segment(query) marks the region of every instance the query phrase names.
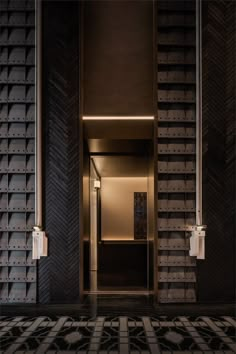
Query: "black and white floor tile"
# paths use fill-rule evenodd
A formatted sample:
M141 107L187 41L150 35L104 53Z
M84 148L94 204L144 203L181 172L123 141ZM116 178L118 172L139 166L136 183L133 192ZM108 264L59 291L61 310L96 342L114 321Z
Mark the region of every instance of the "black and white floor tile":
M236 343L235 339L236 329L236 319L230 316L223 316L215 318L207 316L196 317L188 316L178 316L174 317L162 316L138 316L134 317L120 316L100 316L92 318L85 316L73 318L69 316L53 317L42 316L34 317L13 317L1 316L0 321L0 353L9 354L13 353L42 354L46 353L51 354L59 353L68 354L76 353L87 354L93 354L98 353L103 354L150 353L154 354L163 353L217 353L236 353Z

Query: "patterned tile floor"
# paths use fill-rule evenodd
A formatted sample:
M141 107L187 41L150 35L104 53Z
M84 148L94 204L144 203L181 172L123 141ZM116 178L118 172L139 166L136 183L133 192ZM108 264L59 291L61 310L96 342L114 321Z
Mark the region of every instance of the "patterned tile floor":
M231 316L166 316L162 315L146 316L99 316L94 317L86 316L59 316L61 317L40 315L36 317L28 316L0 316L0 353L38 354L49 353L47 354L61 353L65 354L78 353L84 354L107 353L111 354L164 353L236 353L236 319Z

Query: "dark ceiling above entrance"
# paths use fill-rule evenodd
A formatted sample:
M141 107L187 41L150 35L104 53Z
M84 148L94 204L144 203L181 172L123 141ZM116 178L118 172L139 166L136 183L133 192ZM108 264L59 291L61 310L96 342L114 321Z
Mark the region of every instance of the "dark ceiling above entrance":
M141 0L139 1L99 1L84 1L84 8L83 45L84 51L83 60L84 66L83 77L84 87L83 91L84 103L83 111L84 115L153 115L153 5L152 1Z

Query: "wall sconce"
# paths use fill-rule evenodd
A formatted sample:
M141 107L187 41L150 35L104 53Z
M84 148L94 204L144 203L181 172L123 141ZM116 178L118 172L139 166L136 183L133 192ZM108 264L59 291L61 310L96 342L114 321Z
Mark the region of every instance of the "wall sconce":
M32 259L40 259L40 257L49 255L48 254L48 240L46 236L46 234L44 231L43 232L39 226L34 226L34 230L32 233L33 240L32 247Z
M196 256L198 260L199 259L205 259L205 230L206 226L204 225L197 225L193 227L192 233L190 239L190 246L189 255L192 256Z
M100 189L101 188L101 184L100 180L94 180L94 189Z

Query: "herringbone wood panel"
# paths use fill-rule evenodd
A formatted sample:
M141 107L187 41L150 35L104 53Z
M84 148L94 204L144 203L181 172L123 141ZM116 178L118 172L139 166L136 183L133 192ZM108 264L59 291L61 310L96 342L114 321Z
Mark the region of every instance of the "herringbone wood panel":
M44 30L44 63L45 67L44 86L44 106L45 152L45 226L49 239L49 257L39 261L39 302L73 302L78 300L79 294L79 127L79 99L78 84L79 80L78 71L79 64L78 57L78 3L74 2L68 6L63 2L47 2L44 8L45 25Z
M235 282L235 163L236 159L235 142L235 72L236 34L235 30L236 14L235 1L208 1L203 2L203 119L203 203L204 221L207 225L206 248L206 260L198 263L198 295L200 301L230 301L234 300Z

